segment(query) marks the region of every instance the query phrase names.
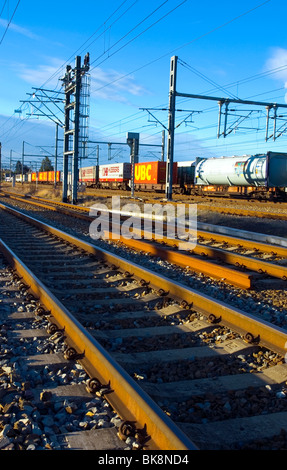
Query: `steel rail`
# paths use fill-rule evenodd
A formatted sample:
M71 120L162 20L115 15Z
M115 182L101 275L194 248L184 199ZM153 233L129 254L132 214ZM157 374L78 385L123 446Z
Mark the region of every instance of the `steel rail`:
M275 254L283 257L287 257L287 248L267 243L251 240L246 239L229 235L222 234L201 230L197 230L198 237L200 237L220 242L225 242L231 245L243 248L257 250L263 252Z
M88 214L81 214L80 211L74 212L76 211L71 211L71 208L69 204L56 202L52 201L39 199L39 202L35 202L29 199L38 199L29 195L28 199L26 196L21 196L13 194L9 194L5 193L5 196L11 199L16 200L27 203L33 205L37 207L41 207L52 211L57 212L63 213L67 215L71 215L72 214L78 216L76 217L85 220L91 220ZM72 207L77 208L77 205ZM66 209L67 206L70 209Z
M158 406L97 341L76 319L65 307L9 248L0 238L0 250L12 267L29 287L30 292L44 305L55 320L56 325L65 332L69 346L76 350L82 364L90 377L95 378L108 390L105 395L106 399L118 413L124 421L135 423L139 434L143 431L143 436L147 435L150 439L146 443L146 449L151 450L197 450L197 448L189 439L168 417Z
M155 237L153 241L134 238L127 238L119 234L119 239L118 241L131 248L138 251L141 251L160 258L176 265L194 272L199 272L232 285L244 289L251 289L254 283L255 277L252 273L241 272L241 271L225 266L221 266L214 262L206 260L202 260L195 257L188 253L187 254L172 250L160 245L160 243L155 244L154 241L159 241ZM112 240L113 234L114 233L105 231L105 238ZM174 245L180 242L177 240L168 240L169 244ZM144 231L140 231L138 235L143 236ZM115 231L120 230L118 226ZM168 241L165 237L164 242Z
M220 266L209 261L193 258L190 254L186 255L162 248L158 246L152 246L150 243L133 239L128 239L124 237L120 237L121 242L135 249L149 252L154 255L160 256L165 260L183 267L189 267L197 272L201 272L217 279L221 279L230 284L245 289L249 289L253 286L254 278L251 273L246 273L227 267ZM219 248L207 247L198 243L190 252L198 255L205 254L210 257L215 257L229 264L254 271L256 273L266 274L283 280L287 280L287 268L273 263L251 258L243 254L233 253ZM255 242L218 234L197 230L197 237L207 237L215 240L233 243L237 245L278 254L287 257L287 249L280 247L259 242ZM30 201L25 201L25 199L13 195L9 197L54 211L62 212L71 216L71 210L54 207L50 204L59 204L53 202L47 204ZM180 242L178 239L163 238L166 244L171 245L178 246ZM74 214L82 219L91 221L95 219L87 214ZM140 237L144 237L144 232L141 230ZM111 234L107 234L108 238L112 239ZM158 241L153 234L153 240ZM84 208L86 213L88 208ZM68 206L69 204L62 203Z
M244 269L248 268L258 274L266 274L283 280L287 280L287 268L273 263L264 261L241 254L234 253L218 248L208 247L199 244L189 249L189 243L186 242L186 249L190 254L185 254L178 252L153 244L148 240L139 240L135 238L128 238L120 235L119 240L124 244L137 250L141 250L160 257L171 263L199 272L201 272L217 279L221 279L228 283L242 288L249 289L252 287L256 277L250 273L246 273L227 267L221 266L212 262L201 260L192 256L193 253L199 255L205 254L211 257L219 259L228 264L234 265ZM151 238L156 242L161 243L178 248L185 244L182 240L165 237L159 240L155 234L150 234ZM134 228L133 230L140 238L144 238L144 231ZM113 240L113 233L105 231L106 238ZM116 232L120 234L120 226L115 225Z
M287 267L279 265L273 263L268 261L264 261L260 259L250 257L243 254L233 253L226 250L220 248L208 247L198 244L191 251L196 254L205 254L211 257L220 259L225 262L229 264L235 265L241 267L245 269L247 268L258 273L266 274L270 276L278 278L283 280L287 280ZM177 240L170 240L166 239L165 242L168 244L174 244L178 247L180 242Z
M258 211L254 209L243 209L227 207L221 207L210 205L204 203L202 204L197 204L197 210L210 210L214 212L219 212L229 214L242 215L250 217L268 218L280 220L287 220L287 215L279 213L263 211L261 210ZM70 203L65 203L57 201L53 201L53 203L64 207L77 209L85 212L89 212L89 208L82 206L75 205ZM47 199L36 196L23 196L24 197L45 202L51 202ZM166 204L166 200L165 202L150 199L149 203L153 202L157 204ZM6 190L2 190L3 193L14 195L17 195L17 193L12 193ZM177 205L177 201L169 201L169 204ZM101 197L109 198L110 196L101 195ZM190 203L187 201L185 202L188 204Z
M241 247L249 248L262 251L268 253L274 253L280 256L287 257L287 248L272 244L256 241L245 239L240 237L236 237L229 235L197 229L197 234L199 237L208 238L221 242L227 242L231 244L237 245ZM24 201L30 203L30 199L34 199L47 204L47 208L50 208L52 204L65 207L70 210L65 213L70 214L72 213L77 217L81 211L86 213L86 220L94 219L95 218L89 215L91 208L87 207L70 204L57 201L53 201L35 196L23 196L25 195L20 196L16 193L5 192L2 190L3 194L10 196L10 194L17 197L21 199L22 197ZM162 204L162 201L154 201L157 203ZM176 204L177 202L171 201L172 204ZM71 209L75 209L75 212L72 212ZM109 195L104 197L110 197ZM202 207L199 204L198 207Z
M255 210L234 208L220 207L208 205L201 205L202 204L198 205L198 210L210 210L213 212L219 212L233 215L233 214L246 216L251 217L255 217L282 220L287 220L287 215L279 213L268 212L264 211L259 211Z
M260 344L284 356L287 348L287 332L283 329L263 320L243 310L231 307L225 303L214 299L184 285L125 259L69 234L29 216L4 205L0 204L1 208L52 234L105 261L119 267L123 270L130 273L139 279L143 279L148 282L150 286L160 290L164 290L169 294L180 302L184 301L188 305L201 312L214 321L220 321L232 329L245 337L249 341L260 341Z
M217 279L222 279L226 282L238 287L245 289L251 289L253 282L253 276L249 273L244 273L237 271L232 268L220 266L209 261L204 260L200 260L189 255L182 254L156 246L144 241L142 241L120 237L120 241L131 248L144 251L153 255L156 255L161 257L167 261L178 265L182 267L187 267L197 272L203 272L208 275ZM14 196L8 196L14 199L27 202L30 204L42 207L47 209L66 213L71 216L71 211L67 211L50 205L31 201L25 201L25 199ZM90 221L94 220L94 217L80 214L81 218ZM111 239L112 237L111 232L106 236ZM140 236L143 237L143 232L141 231ZM116 230L120 231L120 227L117 227ZM176 244L176 240L174 240L174 244Z

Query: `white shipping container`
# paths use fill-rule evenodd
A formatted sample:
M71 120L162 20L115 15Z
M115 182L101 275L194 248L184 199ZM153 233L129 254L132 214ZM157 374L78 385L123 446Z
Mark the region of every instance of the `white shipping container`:
M79 173L79 181L82 182L96 182L96 166L89 166L91 167L86 167L80 168Z
M131 179L131 164L129 163L119 163L117 164L112 164L100 165L99 168L99 181L118 181L120 182Z

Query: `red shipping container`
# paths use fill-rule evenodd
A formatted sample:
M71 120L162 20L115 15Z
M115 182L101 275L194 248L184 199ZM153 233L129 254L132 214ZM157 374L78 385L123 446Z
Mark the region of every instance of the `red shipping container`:
M165 184L166 180L166 162L155 161L157 162L139 163L135 164L134 176L134 180L135 184ZM173 183L175 184L177 180L177 163L173 163Z

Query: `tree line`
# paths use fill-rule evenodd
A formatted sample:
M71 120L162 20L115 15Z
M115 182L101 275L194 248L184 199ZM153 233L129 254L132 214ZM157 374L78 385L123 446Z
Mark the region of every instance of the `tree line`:
M55 169L54 168L49 157L46 157L42 160L41 165L38 171L42 172L45 171L52 171ZM17 174L22 174L22 164L20 160L19 159L16 163L14 173ZM32 171L30 167L24 164L23 167L23 174L30 173L28 172Z

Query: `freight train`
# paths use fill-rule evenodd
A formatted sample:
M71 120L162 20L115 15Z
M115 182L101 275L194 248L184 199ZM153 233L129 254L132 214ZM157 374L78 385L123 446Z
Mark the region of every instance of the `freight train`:
M198 158L191 161L177 162L173 163L173 192L182 194L195 195L241 197L268 199L287 199L287 153L268 152L264 154L226 157ZM100 189L115 189L130 190L133 169L131 163L119 163L85 167L79 169L79 184ZM155 162L135 163L133 177L135 190L165 192L166 170L166 162ZM54 182L54 172L28 173L28 182L35 181L49 183ZM57 181L62 182L62 172L57 172Z

